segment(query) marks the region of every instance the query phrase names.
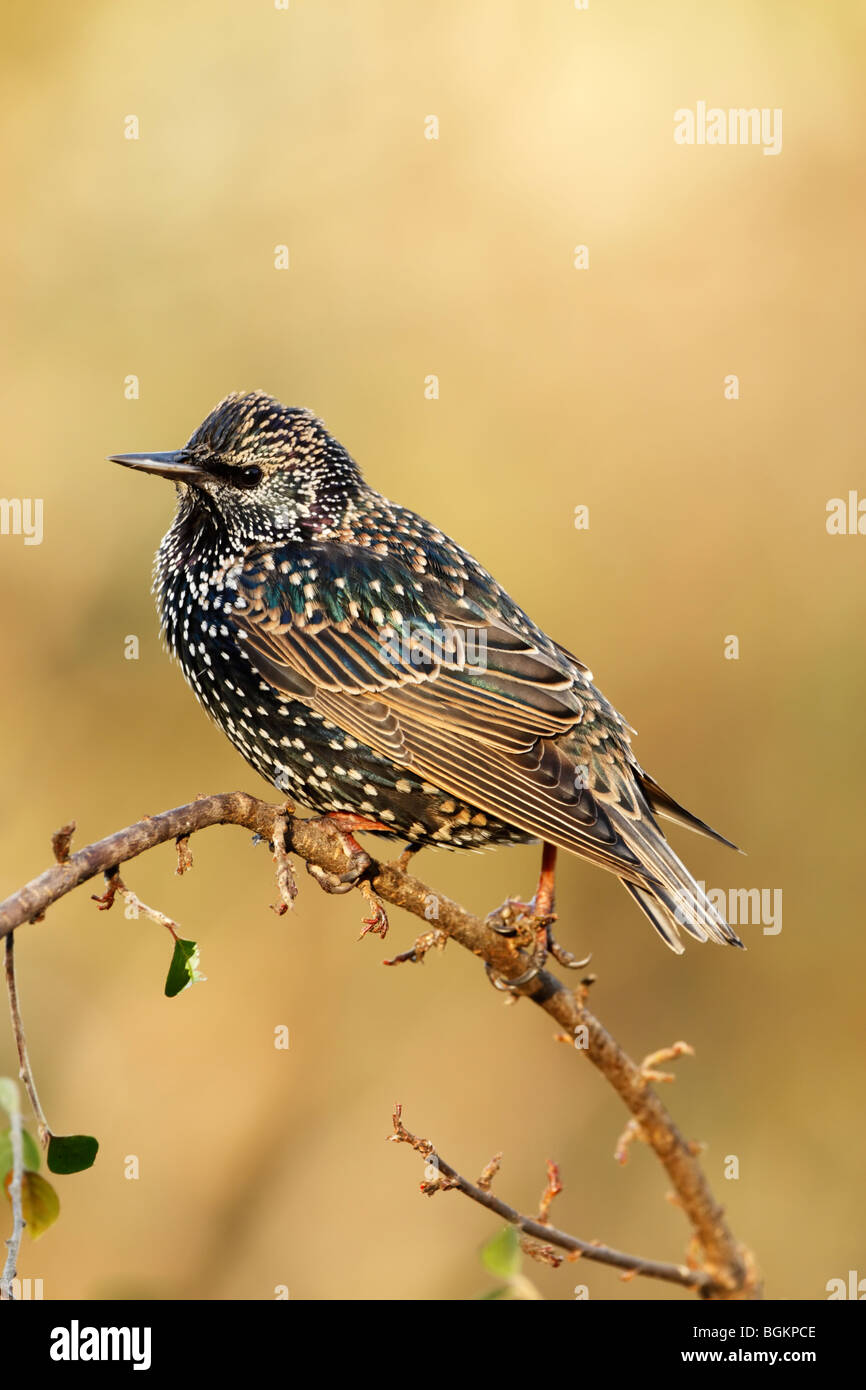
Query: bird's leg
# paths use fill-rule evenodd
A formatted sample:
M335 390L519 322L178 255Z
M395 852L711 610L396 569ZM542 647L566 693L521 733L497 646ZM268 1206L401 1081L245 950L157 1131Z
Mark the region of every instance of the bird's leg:
M555 873L557 853L557 846L544 842L541 869L536 893L531 905L535 914L545 925L547 950L559 964L567 968L574 969L583 968L590 963L591 956L579 959L562 947L553 937L552 926L557 916L554 909L555 899Z
M338 829L345 837L347 842L351 843L356 851L361 848L353 838L352 832L376 831L394 834L394 827L356 813L335 811L327 813L318 819L327 822Z
M403 873L407 872L410 863L412 859L421 849L421 845L409 843L401 853L395 863L396 867Z
M555 873L557 853L557 846L544 842L541 869L536 893L531 905L537 917L546 921L547 950L559 964L571 969L583 968L589 963L591 956L579 959L559 945L552 934L552 925L557 915L554 910L555 898Z
M363 936L370 932L384 937L388 930L388 920L384 908L368 883L362 879L372 863L370 856L356 840L353 831L385 831L393 833L392 827L357 814L342 812L331 812L317 818L321 824L331 826L336 832L347 859L347 867L343 873L337 874L312 863L307 863L307 870L316 880L325 892L342 895L357 886L365 895L372 908L372 916L364 919Z
M536 893L530 905L535 917L548 917L554 921L556 916L554 909L555 901L555 876L557 853L557 847L545 841L543 847L541 868Z

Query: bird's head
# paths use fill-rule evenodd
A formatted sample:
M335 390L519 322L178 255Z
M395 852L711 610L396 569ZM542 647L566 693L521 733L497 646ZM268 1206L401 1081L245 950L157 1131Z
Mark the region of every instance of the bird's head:
M230 395L216 407L179 451L113 455L111 461L174 481L179 491L179 515L201 514L238 545L296 539L312 539L338 526L351 500L363 486L357 464L309 410L286 407L263 392Z

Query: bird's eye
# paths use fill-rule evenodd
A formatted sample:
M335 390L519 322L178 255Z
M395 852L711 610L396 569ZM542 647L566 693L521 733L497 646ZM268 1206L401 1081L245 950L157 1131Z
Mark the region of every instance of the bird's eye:
M237 477L237 481L240 486L247 488L251 488L256 486L261 482L263 475L263 470L258 466L252 465L242 468Z

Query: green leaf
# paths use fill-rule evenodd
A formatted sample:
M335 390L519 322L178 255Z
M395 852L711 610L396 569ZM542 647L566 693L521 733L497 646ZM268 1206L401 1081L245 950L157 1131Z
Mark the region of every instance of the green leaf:
M478 1295L476 1301L509 1300L513 1297L509 1286L504 1285L487 1292Z
M28 1171L22 1175L22 1206L24 1219L32 1239L36 1239L57 1220L60 1208L59 1199L55 1190L40 1174ZM9 1190L13 1175L8 1174L4 1183L4 1188L10 1201Z
M34 1171L39 1169L41 1160L40 1152L38 1144L26 1130L22 1130L23 1168ZM4 1178L7 1172L11 1171L13 1167L13 1160L11 1138L11 1131L0 1132L0 1179Z
M23 1165L27 1170L37 1171L41 1164L41 1153L39 1145L27 1130L22 1130Z
M10 1117L20 1109L18 1087L14 1080L7 1077L0 1077L0 1106Z
M70 1174L86 1170L93 1165L99 1146L95 1138L87 1135L59 1136L51 1135L48 1146L47 1157L47 1165L50 1171L56 1174Z
M194 983L203 981L207 978L199 972L199 948L196 942L177 939L165 985L165 995L170 998L174 997Z
M500 1279L511 1280L519 1273L521 1265L521 1254L518 1233L514 1226L506 1226L492 1237L481 1250L481 1261L489 1272Z

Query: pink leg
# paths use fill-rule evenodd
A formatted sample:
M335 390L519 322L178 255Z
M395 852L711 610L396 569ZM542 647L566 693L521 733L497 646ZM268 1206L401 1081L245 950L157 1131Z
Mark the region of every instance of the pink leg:
M321 817L322 821L327 821L334 825L341 833L347 846L347 851L352 855L364 853L363 847L357 842L352 832L377 831L387 831L393 833L393 827L358 814L347 812L330 812Z
M536 916L547 916L554 915L555 895L555 876L557 853L557 847L545 841L543 848L541 869L537 889L532 905Z

